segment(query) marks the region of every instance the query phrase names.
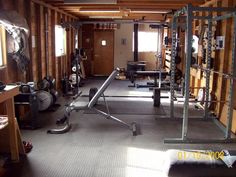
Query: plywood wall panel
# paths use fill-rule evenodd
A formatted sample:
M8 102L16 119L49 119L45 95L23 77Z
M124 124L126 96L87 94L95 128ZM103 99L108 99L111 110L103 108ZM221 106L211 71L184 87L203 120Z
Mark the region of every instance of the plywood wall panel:
M42 6L40 6L40 22L39 20L40 28L40 41L39 39L40 45L40 51L41 67L41 71L42 73L41 78L44 78L46 75L46 71L47 73L46 68L47 70L46 65L46 60L45 45L45 20L44 7Z
M40 1L24 0L10 0L6 1L4 0L0 0L0 9L9 10L15 10L27 20L30 30L29 47L30 45L30 65L26 75L19 72L15 61L8 59L7 67L3 70L0 71L0 74L4 76L5 79L7 74L9 76L9 80L6 80L6 82L11 82L24 81L22 82L34 81L36 82L46 76L46 64L45 41L45 23L44 25L45 17L45 12L48 12L48 32L49 36L48 45L48 55L49 57L48 74L56 78L57 80L57 88L59 88L61 75L63 70L64 65L66 72L69 72L70 60L70 54L72 50L73 43L72 34L74 30L70 29L67 39L67 47L68 45L66 57L63 58L64 63L57 62L60 61L62 62L60 58L56 58L55 53L55 24L60 24L61 17L62 17L67 21L72 21L72 15L69 15L60 11L60 10ZM63 17L62 13L65 15ZM67 17L70 16L70 18Z
M52 43L52 33L54 33L54 32L53 28L54 29L52 25L52 11L49 9L47 9L48 19L48 28L47 26L48 30L48 74L51 76L53 76L53 59L54 61L52 52L54 49Z
M52 56L51 60L52 66L51 65L52 69L52 75L55 79L56 77L56 64L55 49L55 25L56 19L55 21L56 12L53 10L51 10L51 35L49 35L51 42L51 58Z
M69 73L70 67L70 59L71 49L72 51L71 46L71 40L72 28L68 28L67 33L67 47L68 51L67 52L67 56L66 69L67 73ZM71 18L69 17L67 17L67 21L71 21Z
M26 73L25 81L33 81L32 63L32 54L31 50L32 46L31 29L31 12L32 14L31 7L31 1L29 0L25 0L24 2L25 6L26 7L24 8L28 10L25 10L25 17L28 25L29 27L29 36L28 41L29 57L29 65L28 69Z
M36 8L36 4L32 2L30 3L31 11L31 22L30 27L31 35L30 33L31 42L31 46L30 50L31 56L31 63L32 77L34 82L38 81L39 80L38 71L38 66L37 62L38 58L38 54L37 47L38 47L37 42L37 34L38 36L37 29L37 23Z

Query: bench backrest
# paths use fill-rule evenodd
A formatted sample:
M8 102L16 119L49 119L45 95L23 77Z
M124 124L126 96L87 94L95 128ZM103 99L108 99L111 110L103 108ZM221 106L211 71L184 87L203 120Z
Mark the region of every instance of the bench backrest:
M88 104L88 108L92 108L95 105L99 98L100 98L107 88L115 78L120 71L119 67L118 69L117 67L110 75L103 84L98 90L94 96L90 101Z

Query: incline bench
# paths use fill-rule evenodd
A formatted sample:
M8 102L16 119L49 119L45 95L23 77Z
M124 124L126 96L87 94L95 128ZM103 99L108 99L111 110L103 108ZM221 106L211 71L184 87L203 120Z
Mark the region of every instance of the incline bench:
M137 135L137 126L135 122L129 124L111 115L108 108L108 105L105 99L104 93L107 88L115 78L120 71L119 67L118 69L117 67L110 75L103 84L98 90L91 100L88 102L82 102L78 100L75 100L71 102L68 106L66 106L64 117L64 121L66 124L63 128L59 129L54 129L48 130L48 133L53 134L60 134L65 133L70 130L71 126L70 122L69 121L70 114L72 111L76 111L89 109L93 110L99 114L103 116L107 119L110 119L115 121L123 125L132 131L134 137L135 136ZM96 108L95 106L98 100L101 96L103 97L107 110L107 112L103 112L103 111Z

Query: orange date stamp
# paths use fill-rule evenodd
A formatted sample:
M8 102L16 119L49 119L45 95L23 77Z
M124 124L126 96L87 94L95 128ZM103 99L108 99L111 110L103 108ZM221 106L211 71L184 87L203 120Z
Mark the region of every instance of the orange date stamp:
M178 160L186 160L190 159L199 160L216 160L223 159L224 157L224 152L222 151L179 151L177 154Z

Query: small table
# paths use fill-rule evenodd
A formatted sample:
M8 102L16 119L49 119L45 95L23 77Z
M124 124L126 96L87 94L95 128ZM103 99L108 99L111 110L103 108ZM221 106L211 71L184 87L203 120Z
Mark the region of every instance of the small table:
M8 131L7 133L9 137L9 148L11 155L11 160L17 162L19 161L19 149L20 149L22 154L22 147L23 147L21 139L17 122L15 118L14 100L14 96L18 95L19 94L19 90L18 86L9 85L8 84L4 90L5 91L0 92L0 103L5 103L6 105L6 109L8 120ZM23 152L24 154L24 149Z

